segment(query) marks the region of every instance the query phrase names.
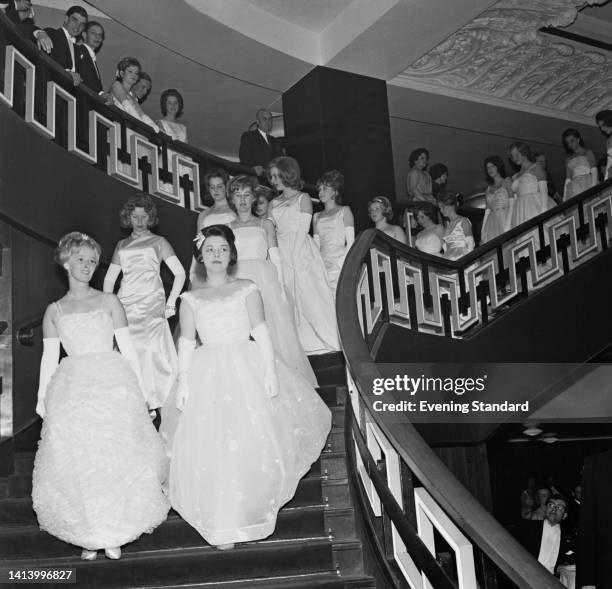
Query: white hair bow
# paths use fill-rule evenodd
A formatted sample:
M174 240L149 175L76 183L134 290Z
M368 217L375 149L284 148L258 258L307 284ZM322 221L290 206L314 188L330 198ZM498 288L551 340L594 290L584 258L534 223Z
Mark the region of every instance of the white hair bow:
M198 251L200 250L205 240L205 239L204 235L200 232L198 232L198 233L193 241L197 247Z

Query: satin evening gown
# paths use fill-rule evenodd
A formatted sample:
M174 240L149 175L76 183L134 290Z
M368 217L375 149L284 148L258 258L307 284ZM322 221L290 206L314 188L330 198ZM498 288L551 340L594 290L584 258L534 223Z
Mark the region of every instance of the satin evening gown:
M183 293L182 299L193 311L198 333L203 345L195 350L187 373L189 394L175 434L170 469L170 495L172 507L212 545L260 540L273 533L279 509L293 497L299 481L319 457L331 427L331 414L310 384L297 372L288 368L277 357L276 366L280 393L272 398L268 397L264 383L264 367L257 343L249 339L250 325L245 299L257 286L249 282L236 292L221 299L206 301L199 298L197 291Z
M457 260L468 253L468 245L465 233L461 222L464 217L458 217L453 223L446 227L442 239L444 247L444 257L453 260ZM470 222L466 219L469 224Z
M270 214L277 228L278 243L284 275L284 283L295 309L296 323L301 344L306 354L319 354L340 350L335 311L335 304L328 281L323 259L311 236L307 233L299 251L294 251L300 223L300 199L309 197L306 193L299 193L287 200L274 199L270 204Z
M160 266L162 261L161 248L161 237L148 233L119 246L118 253L123 274L118 296L126 312L131 337L138 356L147 398L150 408L157 408L163 405L177 377L178 367L176 350L165 314L166 298L160 274Z
M323 216L319 213L314 214L313 224L318 233L320 241L320 251L324 262L329 284L332 290L332 294L335 296L339 277L346 254L346 243L344 221L344 207L340 207L332 216Z
M151 421L134 372L123 356L113 350L113 323L110 315L101 309L89 312L61 315L61 306L57 303L59 314L57 323L60 340L68 356L62 360L51 380L46 394L46 411L33 472L33 506L42 529L66 542L91 550L124 545L152 530L166 519L169 505L162 491L165 462L161 441Z
M511 226L515 227L535 217L549 209L555 206L554 202L547 194L543 202L542 196L539 191L538 178L528 170L515 177L512 183L512 191L516 194L516 199L513 211L513 218Z
M257 226L238 227L233 229L236 239L236 246L238 253L238 261L235 277L252 280L260 290L263 301L265 315L275 351L287 366L298 371L314 386L318 386L315 374L300 344L292 311L286 297L283 298L282 286L277 276L276 268L267 258L268 254L267 235L265 230L261 224Z
M443 243L442 239L438 233L435 230L432 226L431 230L425 229L418 234L415 241L415 247L423 252L434 255L441 255L443 247Z

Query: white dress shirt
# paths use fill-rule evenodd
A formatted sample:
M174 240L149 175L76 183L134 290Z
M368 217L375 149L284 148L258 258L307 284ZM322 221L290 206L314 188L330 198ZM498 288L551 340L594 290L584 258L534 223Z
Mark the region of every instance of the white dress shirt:
M561 529L560 525L551 526L546 519L543 522L542 540L541 538L540 551L538 557L538 561L553 574L555 565L558 559L561 539Z

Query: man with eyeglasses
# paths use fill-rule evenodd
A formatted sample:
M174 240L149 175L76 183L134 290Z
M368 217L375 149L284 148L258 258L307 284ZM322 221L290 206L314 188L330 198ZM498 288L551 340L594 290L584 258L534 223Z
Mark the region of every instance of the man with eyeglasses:
M566 518L567 502L561 495L552 495L547 502L543 520L523 520L519 522L517 536L522 545L553 575L555 568L565 556L571 554L571 539L565 535L561 522Z

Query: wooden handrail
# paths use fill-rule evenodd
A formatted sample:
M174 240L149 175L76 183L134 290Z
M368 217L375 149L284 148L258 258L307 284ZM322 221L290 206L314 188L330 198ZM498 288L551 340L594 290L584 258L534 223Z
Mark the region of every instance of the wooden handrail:
M362 265L367 256L377 231L369 230L359 236L348 254L341 273L337 295L336 307L340 337L347 365L360 397L370 414L372 419L388 439L397 453L453 522L462 530L472 543L478 546L504 574L522 589L561 589L560 583L543 568L492 516L469 492L448 469L407 418L402 413L394 413L394 423L386 423L373 408L370 388L372 379L381 375L364 340L358 317L356 286ZM396 242L392 245L413 256L414 251ZM442 260L453 267L463 267L464 261L454 262ZM434 261L440 261L434 256L426 256ZM531 225L525 224L519 233Z

